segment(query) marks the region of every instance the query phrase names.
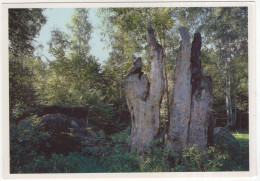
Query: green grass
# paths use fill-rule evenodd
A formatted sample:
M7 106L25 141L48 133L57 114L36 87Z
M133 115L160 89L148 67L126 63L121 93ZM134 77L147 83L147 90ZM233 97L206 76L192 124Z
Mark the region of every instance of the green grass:
M248 171L249 169L249 135L248 131L243 131L239 132L233 132L232 135L236 138L240 145L240 151L239 151L241 159L240 158L240 162L241 170L244 171Z

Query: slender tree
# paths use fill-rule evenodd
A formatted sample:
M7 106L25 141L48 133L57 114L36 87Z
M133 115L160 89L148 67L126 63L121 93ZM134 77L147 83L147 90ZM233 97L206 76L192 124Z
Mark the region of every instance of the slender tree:
M30 84L30 79L27 83L27 76L32 76L32 72L28 71L24 65L25 61L28 56L32 56L35 49L35 39L39 34L42 27L46 22L46 18L43 14L44 9L37 9L9 9L9 71L9 76L10 80L9 84L10 92L10 111L11 113L15 105L23 105L21 106L31 105L34 101L36 97L35 92Z

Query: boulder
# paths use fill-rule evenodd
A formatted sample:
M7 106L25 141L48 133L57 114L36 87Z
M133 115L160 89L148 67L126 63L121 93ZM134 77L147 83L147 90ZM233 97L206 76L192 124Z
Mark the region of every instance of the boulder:
M70 152L81 151L82 148L86 148L89 150L95 150L106 146L109 139L103 132L100 128L99 131L94 130L90 127L87 128L70 128L65 132L61 132L57 134L54 134L51 142L52 146L54 152L59 153L65 153Z
M77 128L79 127L77 123L77 119L72 117L69 117L65 115L58 113L54 113L56 114L47 114L45 115L40 119L41 125L45 130L51 130L60 132L63 131L68 131L69 128Z
M71 118L75 119L80 127L86 127L88 120L89 113L88 112L88 108L82 107L69 107L56 105L53 105L49 106L31 107L26 108L16 119L15 117L15 122L18 122L23 119L32 115L36 115L39 117L43 117L50 114L58 114L58 113Z
M221 148L226 149L230 149L228 150L234 154L236 154L238 153L240 149L240 145L236 139L229 130L223 127L216 127L214 130L213 136L214 144L221 147Z
M43 129L50 132L51 136L49 140L44 140L49 142L51 146L48 148L44 149L44 152L51 154L52 152L61 153L66 153L70 152L79 151L83 148L87 147L89 149L96 149L105 146L109 139L100 128L96 126L87 128L81 127L77 124L78 120L74 117L70 117L59 113L53 114L47 114L43 116L40 120L40 124Z

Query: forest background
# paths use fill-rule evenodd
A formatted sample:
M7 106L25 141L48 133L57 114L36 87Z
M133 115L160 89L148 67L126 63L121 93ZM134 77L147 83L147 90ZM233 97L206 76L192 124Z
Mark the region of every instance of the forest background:
M96 10L102 21L101 32L102 39L110 50L107 60L100 63L97 57L91 53L91 47L89 43L92 33L96 31L90 23L89 16L89 9L75 9L71 21L68 25L69 33L59 29L53 29L48 45L49 53L53 56L52 61L34 53L37 49L35 39L44 25L48 20L44 15L44 9L9 9L9 77L10 105L11 163L13 172L81 172L85 172L118 171L192 171L197 163L185 162L192 165L173 165L157 163L159 159L154 157L140 166L134 155L121 150L122 155L119 154L118 145L127 143L129 133L130 117L126 104L123 88L123 80L131 68L133 61L141 55L144 63L144 71L149 73L150 63L146 38L146 26L149 21L155 30L158 41L164 48L164 59L163 66L166 87L161 107L161 129L166 131L169 118L169 108L171 93L174 85L173 78L180 38L178 34L178 28L184 26L188 28L191 35L198 31L202 33L202 47L201 58L203 73L211 76L213 80L213 90L214 98L212 119L216 119L216 126L225 126L235 133L245 133L246 138L242 138L240 144L245 146L242 157L245 163L240 164L235 161L229 165L224 161L225 153L213 158L213 165L207 161L197 169L206 170L248 170L248 54L248 11L246 7L234 7L232 8L105 8ZM110 160L105 160L109 157L103 149L94 152L83 150L79 153L70 150L54 151L49 155L40 152L35 144L41 143L41 139L51 139L51 134L44 132L38 132L37 123L38 118L33 115L17 122L17 118L28 108L48 105L60 105L72 107L86 107L89 111L88 127L100 127L98 138L110 137L113 150L111 154L115 154L111 167L107 168ZM98 159L103 161L93 168L87 167ZM77 167L67 160L72 160L76 163L83 162L84 167ZM54 166L58 162L69 166L65 168ZM120 165L122 160L130 161L130 165ZM155 150L160 156L163 150ZM192 150L188 150L188 154L194 154ZM47 147L52 146L46 140ZM221 152L212 152L215 156ZM200 162L202 158L194 157ZM31 145L25 149L24 145ZM100 158L103 153L104 160ZM154 167L150 165L160 165Z

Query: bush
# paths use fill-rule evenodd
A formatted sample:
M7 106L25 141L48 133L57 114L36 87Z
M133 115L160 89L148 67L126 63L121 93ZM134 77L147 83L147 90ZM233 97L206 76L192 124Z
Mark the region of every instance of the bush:
M153 148L141 156L140 170L144 172L167 172L171 171L175 172L200 171L218 171L223 170L224 166L226 170L226 164L230 161L231 157L229 151L230 150L221 150L220 148L210 147L207 152L203 152L195 147L187 148L183 149L182 153L177 153L173 151L169 152L163 144L163 139L159 139L154 141L154 143L149 147Z
M129 137L129 128L119 133L114 134L110 136L111 140L111 141L106 147L102 149L98 149L89 153L93 156L93 159L99 160L99 162L102 166L104 170L104 172L136 172L140 170L139 165L139 157L137 153L135 152L131 152L129 151L130 149L128 145Z
M33 158L37 156L42 153L50 147L49 141L51 133L41 130L38 117L34 115L23 120L22 120L17 124L10 124L10 163L11 173L17 173L21 171L23 169L22 166L32 162Z
M178 164L175 167L170 170L173 171L220 171L222 166L223 166L224 162L228 157L228 153L224 153L216 151L215 147L210 147L208 151L205 153L202 152L198 149L194 147L190 147L192 148L187 148L183 149L182 154L181 156L177 156L175 153L175 161L176 159Z
M53 137L53 133L42 130L39 123L39 118L36 116L31 116L21 121L17 124L10 124L10 163L11 173L82 173L105 172L167 172L171 171L175 172L202 171L222 171L241 170L241 156L232 151L229 145L225 145L210 147L207 152L203 152L194 147L183 149L182 153L169 152L166 147L162 138L156 140L148 146L152 149L148 149L147 152L140 155L137 152L131 151L128 145L129 139L129 128L116 134L110 135L110 140L107 145L101 145L90 148L82 148L80 152L66 152L66 150L59 154L51 152L51 140ZM94 141L97 143L106 136L104 132L100 131Z
M121 145L116 145L111 151L104 155L103 159L102 157L102 162L104 163L104 167L107 173L108 172L135 172L139 171L139 161L138 154L135 152L129 152L124 149L126 148L119 146Z
M170 167L168 161L168 152L166 146L163 146L163 140L162 138L156 140L148 146L153 149L151 149L147 152L142 155L141 158L140 168L142 172L168 172L170 171Z

